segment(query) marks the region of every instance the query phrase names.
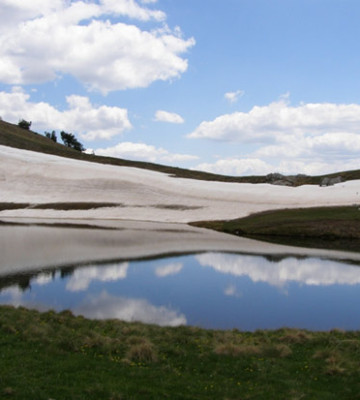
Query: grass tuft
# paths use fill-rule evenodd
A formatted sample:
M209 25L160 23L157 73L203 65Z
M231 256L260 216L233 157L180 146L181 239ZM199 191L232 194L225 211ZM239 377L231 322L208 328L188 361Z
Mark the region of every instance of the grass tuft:
M147 363L153 363L157 361L158 359L157 354L152 343L148 341L144 341L144 342L136 344L132 344L129 348L126 354L126 359L127 359L134 362Z
M268 345L264 345L262 349L262 355L266 357L273 358L285 358L290 356L293 352L289 346L285 344L270 344Z
M279 339L287 343L296 343L298 344L305 343L312 340L313 336L308 332L302 330L294 329L286 329L284 333Z
M222 344L216 347L214 351L215 351L215 354L219 355L234 356L232 357L247 356L260 355L262 352L260 347L252 345L240 345L228 343L226 344Z

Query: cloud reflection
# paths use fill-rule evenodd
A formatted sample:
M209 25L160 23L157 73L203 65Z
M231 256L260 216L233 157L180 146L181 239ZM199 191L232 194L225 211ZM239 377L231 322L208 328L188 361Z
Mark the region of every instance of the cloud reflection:
M242 297L242 293L238 291L235 285L231 284L230 284L225 288L224 293L225 295L231 297L238 297L238 298Z
M254 282L265 282L273 286L282 287L290 282L296 282L307 285L324 286L339 284L355 285L360 283L360 267L345 264L341 262L312 258L299 259L291 257L282 260L276 263L272 262L261 256L249 256L228 254L212 253L201 254L195 257L202 267L210 267L223 274L230 274L234 276L247 276Z
M154 324L162 326L174 326L185 325L187 321L185 315L179 313L163 306L154 306L144 299L132 299L121 297L112 296L108 292L104 291L99 295L91 295L87 297L81 305L73 309L74 314L81 315L88 318L101 319L120 319L129 322L135 321Z
M15 307L21 307L19 306L25 307L30 309L34 309L38 310L42 312L46 311L52 308L47 304L42 303L42 302L37 300L35 294L28 295L17 286L11 286L1 291L0 298L1 304L6 304L11 305Z
M53 279L54 278L53 274L49 273L40 273L33 281L32 279L32 283L42 286L49 284Z
M171 263L173 264L168 264L164 266L157 267L155 271L156 276L159 277L165 277L171 275L175 275L179 273L182 269L183 268L183 264L181 263Z
M17 286L11 286L1 290L0 295L4 300L0 300L2 304L10 304L16 307L20 306L24 304L23 295L23 291Z
M110 265L106 266L91 266L75 270L69 281L67 282L66 286L66 290L73 292L87 290L92 281L99 281L104 282L115 281L126 278L129 265L128 261L123 263Z

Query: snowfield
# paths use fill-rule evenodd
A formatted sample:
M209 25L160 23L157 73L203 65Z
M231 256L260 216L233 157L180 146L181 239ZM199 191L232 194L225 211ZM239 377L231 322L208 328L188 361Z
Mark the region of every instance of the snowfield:
M255 212L283 208L360 204L360 181L351 181L328 187L323 187L306 185L294 188L267 184L249 184L212 182L170 177L162 173L134 168L97 164L3 146L0 146L0 202L27 203L37 204L63 202L96 202L117 203L121 206L86 210L73 210L67 211L34 209L6 210L0 212L0 217L63 218L129 220L183 223L200 220L232 219L245 216Z
M0 211L0 221L25 222L31 224L15 226L0 225L0 275L53 266L154 256L173 253L188 253L210 251L297 256L311 256L360 261L360 253L298 248L266 243L190 226L186 222L200 220L232 219L260 211L279 208L339 205L350 205L359 203L360 181L345 182L331 187L305 186L295 188L269 185L209 182L176 178L160 173L140 169L91 163L7 147L0 145L0 202L37 204L63 202L79 202L116 203L120 206L85 210L62 211L47 209L34 209L30 208ZM59 222L72 226L65 227L54 227ZM91 225L93 229L88 229L85 225Z

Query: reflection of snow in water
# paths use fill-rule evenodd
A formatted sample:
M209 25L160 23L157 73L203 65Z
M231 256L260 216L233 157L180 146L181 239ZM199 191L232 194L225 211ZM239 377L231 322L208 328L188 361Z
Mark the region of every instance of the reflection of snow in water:
M270 261L263 257L213 253L208 253L195 256L200 265L204 267L210 267L221 273L237 276L247 276L254 282L265 282L274 286L280 287L291 281L297 282L301 284L323 286L338 284L343 284L354 285L360 283L360 267L348 265L339 262L314 258L299 259L291 257L282 260L276 263Z
M163 306L154 306L144 299L132 299L113 296L104 291L99 295L89 295L80 306L73 308L75 314L84 316L90 318L100 319L115 318L129 322L138 321L146 323L156 324L162 326L174 326L185 325L187 321L185 315L179 313Z
M85 290L88 288L92 281L99 281L104 282L115 281L126 278L129 265L126 261L125 263L115 264L109 266L101 267L92 266L75 270L73 274L68 282L66 286L66 290L74 292L79 291Z
M155 271L156 276L159 277L165 277L171 275L175 275L179 273L182 269L183 268L183 264L181 263L171 263L173 264L168 264L164 266L157 267Z

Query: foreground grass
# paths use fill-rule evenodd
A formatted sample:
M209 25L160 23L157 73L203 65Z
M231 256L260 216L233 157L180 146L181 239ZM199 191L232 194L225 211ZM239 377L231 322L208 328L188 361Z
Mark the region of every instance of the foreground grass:
M275 331L258 331L254 333L231 331L217 331L188 327L166 328L112 320L106 321L95 321L73 316L70 312L55 313L51 312L41 313L24 309L1 306L0 311L0 398L25 399L193 399L287 399L360 399L360 333L335 331L326 333L284 329Z
M359 206L344 206L342 207L321 207L297 209L289 209L270 211L254 214L247 217L228 221L203 221L192 223L191 225L213 229L224 232L244 236L265 239L276 242L288 244L296 244L310 246L316 246L332 248L343 248L347 250L360 250L360 211Z

